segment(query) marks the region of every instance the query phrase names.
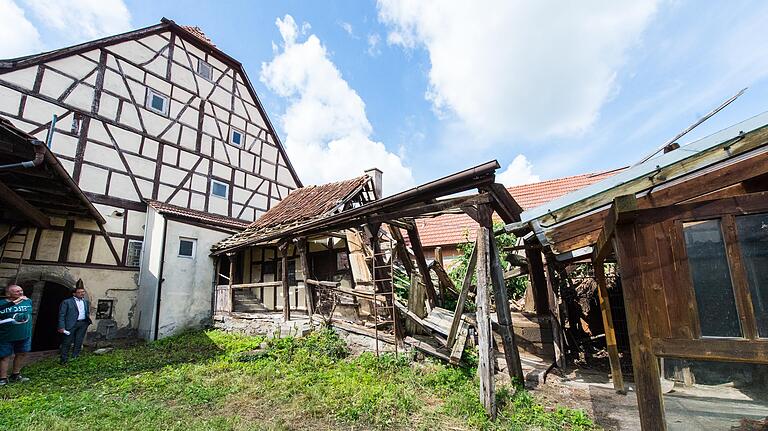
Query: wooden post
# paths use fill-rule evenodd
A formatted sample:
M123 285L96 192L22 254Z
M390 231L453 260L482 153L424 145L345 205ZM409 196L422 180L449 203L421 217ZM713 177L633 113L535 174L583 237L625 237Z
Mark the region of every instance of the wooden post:
M302 238L294 245L298 248L300 264L302 265L304 281L305 290L307 313L311 321L311 317L314 313L314 297L312 291L312 286L305 281L308 279L312 279L307 257L308 251L308 244L306 238Z
M495 362L491 329L489 288L491 283L490 252L489 248L490 240L489 230L481 226L477 232L477 289L476 302L477 308L476 315L478 338L478 345L479 357L478 372L480 383L480 399L489 417L495 420L496 414L494 380Z
M229 312L233 311L234 300L233 297L234 293L232 287L234 283L235 261L236 253L227 253L228 258L230 263L229 274L229 279L227 297L227 302L226 302Z
M282 286L283 308L283 321L290 321L290 298L288 274L288 243L283 243L278 247L281 254L281 276Z
M435 247L434 252L434 261L439 264L441 268L444 268L442 251L441 247ZM440 275L438 274L438 286L440 298L441 303L444 303L446 296L446 287L440 279Z
M462 284L462 288L458 298L453 320L449 333L447 343L449 348L453 347L459 329L461 324L464 307L465 302L471 287L471 282L474 274L477 261L477 240L473 247L468 264L466 273Z
M416 260L419 271L423 279L430 308L434 308L436 304L436 293L426 261L422 247L418 231L415 227L407 230L407 232Z
M546 279L550 320L552 324L553 336L553 342L555 361L557 368L564 369L565 365L563 333L561 323L558 300L554 292L554 271L550 263L546 261L547 275Z
M396 243L395 245L397 253L404 268L408 276L410 277L414 271L413 262L405 244L404 237L403 239L402 233L399 227L393 225L389 225L390 234L391 234Z
M616 227L615 248L620 270L632 359L633 369L641 426L643 430L666 431L666 425L660 381L660 374L656 356L652 353L649 324L646 310L638 250L634 224L623 224Z
M609 357L612 378L615 390L619 393L626 394L623 380L614 327L610 302L606 284L603 262L593 262L595 278L598 286L598 294L604 328L606 344Z
M518 349L516 343L506 287L504 280L503 271L499 260L500 256L497 245L490 226L489 225L490 253L492 270L491 275L493 284L496 308L499 326L498 331L502 339L505 359L510 377L513 379L517 378L520 384L524 384L525 378L522 368Z
M545 275L541 251L537 249L525 248L526 260L528 261L531 286L533 295L534 305L537 315L542 316L548 315L550 310L548 296L547 281Z
M408 310L421 318L425 318L427 314L425 308L425 294L423 289L423 285L419 280L418 276L415 272L410 275L410 288L408 294ZM409 319L406 322L406 329L408 334L419 334L423 333L422 329L415 323Z

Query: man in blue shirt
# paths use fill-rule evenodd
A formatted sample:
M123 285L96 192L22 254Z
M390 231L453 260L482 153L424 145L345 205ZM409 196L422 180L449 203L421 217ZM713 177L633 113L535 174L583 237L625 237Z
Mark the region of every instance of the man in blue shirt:
M0 386L4 386L9 382L23 382L29 380L25 377L21 376L20 372L27 352L31 351L32 323L32 301L24 295L23 289L17 285L10 285L5 289L6 299L0 299ZM12 355L15 355L11 377L8 377L9 364Z

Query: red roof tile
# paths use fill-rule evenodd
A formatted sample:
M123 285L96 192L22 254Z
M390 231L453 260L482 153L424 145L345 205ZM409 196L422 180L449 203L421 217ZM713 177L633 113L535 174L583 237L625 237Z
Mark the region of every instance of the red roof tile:
M153 200L147 199L146 203L157 211L162 214L168 214L216 226L239 230L245 229L251 223L242 220L217 214L210 213L191 209Z
M621 168L615 170L571 176L562 178L509 187L507 189L521 207L526 210L536 207L571 192L575 191L613 175L626 168ZM475 240L477 223L468 216L463 214L448 214L429 219L418 219L416 223L423 246L428 247L457 244Z
M212 46L216 46L211 39L207 37L200 27L196 26L180 26L185 30L194 36L206 43Z

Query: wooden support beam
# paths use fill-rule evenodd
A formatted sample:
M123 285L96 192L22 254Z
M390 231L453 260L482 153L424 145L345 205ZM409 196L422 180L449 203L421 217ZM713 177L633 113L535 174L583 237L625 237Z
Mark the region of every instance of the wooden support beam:
M504 280L503 269L500 262L500 256L494 236L490 235L491 274L499 326L498 332L501 336L504 349L505 360L507 364L507 368L511 378L517 378L519 383L524 383L525 379L523 372L518 349L515 338L513 325L505 281Z
M225 303L225 307L228 312L232 312L234 304L233 295L233 290L232 288L234 279L235 265L235 261L236 253L228 253L227 255L229 262L229 280L227 294L227 298Z
M477 241L476 241L471 252L466 273L463 280L461 292L460 292L455 311L454 316L448 336L448 346L453 347L460 325L465 303L471 287L471 282L474 274L477 261Z
M632 359L633 368L641 426L643 430L665 431L666 427L658 361L652 349L648 317L642 282L642 272L640 266L640 257L637 246L639 241L636 237L635 226L631 224L618 225L616 232L615 245L620 270Z
M395 246L397 254L409 278L415 270L411 256L407 249L402 232L399 227L388 224L390 233L392 237L396 242Z
M520 221L520 214L524 211L503 185L498 183L495 183L490 186L490 193L493 199L492 205L494 209L504 222L508 224Z
M525 253L528 264L528 271L529 269L531 288L533 293L534 307L537 315L542 316L549 315L550 308L549 303L547 285L542 256L540 249L529 248L525 248Z
M495 361L491 328L489 291L491 283L491 259L489 247L490 239L488 228L480 227L477 232L477 291L476 302L477 308L476 315L478 339L478 350L479 354L478 373L480 384L480 399L488 416L493 420L496 416L496 407L494 381Z
M598 293L600 306L604 327L605 337L611 370L611 374L615 390L619 393L626 394L618 351L616 338L612 316L610 301L605 279L604 264L600 262L601 263L593 262L595 278L598 286Z
M615 234L616 226L619 224L632 222L633 218L627 215L638 209L638 202L634 194L628 195L617 196L608 211L597 241L594 247L592 259L594 263L602 263L608 255L612 249L612 239Z
M406 230L411 243L411 247L414 253L419 271L423 279L430 308L435 308L437 300L435 288L432 282L417 228Z
M311 279L310 269L307 256L308 252L308 244L306 238L300 238L295 244L298 250L300 264L302 266L305 289L307 314L311 317L314 313L315 308L313 290L310 284L307 283L307 279Z
M440 262L436 260L429 265L429 269L434 272L437 277L440 294L441 298L446 298L446 291L449 290L457 294L460 292L454 285L449 275Z
M283 308L283 319L285 322L290 321L290 298L288 274L288 243L283 243L278 247L281 255L281 278L282 286Z
M8 207L22 215L32 224L37 227L44 228L48 228L51 226L49 217L47 216L38 209L22 198L15 192L3 183L0 181L0 202L2 202Z
M564 334L562 328L559 303L554 291L554 270L550 262L545 262L547 273L547 289L549 308L549 312L552 325L554 354L555 363L559 369L565 369L564 340Z

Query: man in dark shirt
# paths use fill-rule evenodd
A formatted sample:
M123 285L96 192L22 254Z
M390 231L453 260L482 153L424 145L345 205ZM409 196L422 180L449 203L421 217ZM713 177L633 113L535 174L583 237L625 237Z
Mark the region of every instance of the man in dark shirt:
M31 351L32 323L32 301L25 296L21 287L17 285L11 285L5 288L6 299L0 299L0 386L4 386L9 382L23 382L29 380L25 377L21 376L20 372L27 352ZM9 380L8 369L11 358L14 354L13 369Z

